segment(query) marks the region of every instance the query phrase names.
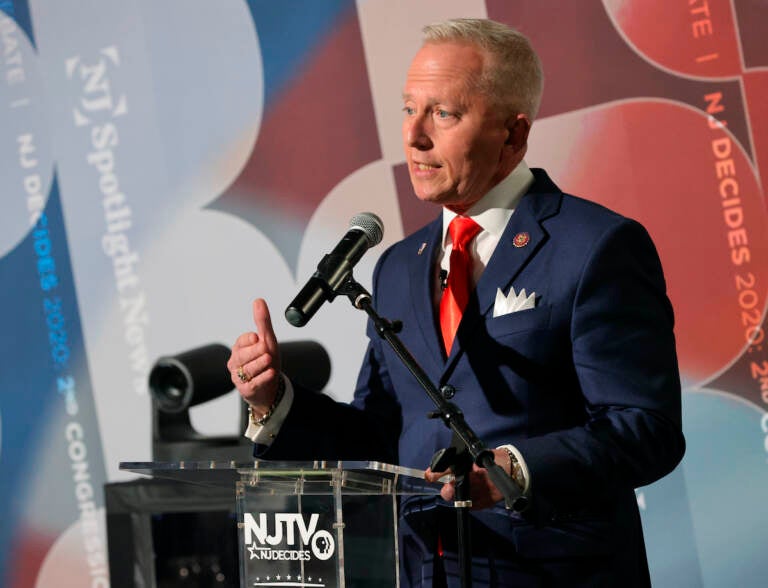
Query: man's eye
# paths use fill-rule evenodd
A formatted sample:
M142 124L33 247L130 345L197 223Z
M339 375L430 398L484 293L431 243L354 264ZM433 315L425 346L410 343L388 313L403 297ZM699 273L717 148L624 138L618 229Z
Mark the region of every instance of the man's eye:
M442 109L438 109L435 113L438 118L441 119L447 119L451 117L452 117L452 113L446 110Z
M403 112L408 115L412 115L415 113L415 109L414 108L409 106L405 106L403 109Z

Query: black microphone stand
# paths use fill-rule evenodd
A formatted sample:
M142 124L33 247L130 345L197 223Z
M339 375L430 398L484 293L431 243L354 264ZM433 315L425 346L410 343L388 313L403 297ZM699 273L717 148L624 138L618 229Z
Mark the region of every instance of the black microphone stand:
M459 561L463 588L471 588L471 548L469 510L471 506L469 473L474 463L487 470L491 480L504 497L506 508L521 511L525 503L521 490L495 461L493 453L488 449L467 424L461 411L454 403L448 402L430 380L427 375L397 335L403 326L400 321L391 322L379 316L371 304L371 296L352 276L351 271L334 293L347 295L354 307L365 311L372 321L379 336L385 340L416 379L438 409L428 414L429 418L440 418L453 432L451 447L442 450L434 456L431 466L434 471L442 471L449 466L453 468L456 484L456 494L454 504L457 510Z

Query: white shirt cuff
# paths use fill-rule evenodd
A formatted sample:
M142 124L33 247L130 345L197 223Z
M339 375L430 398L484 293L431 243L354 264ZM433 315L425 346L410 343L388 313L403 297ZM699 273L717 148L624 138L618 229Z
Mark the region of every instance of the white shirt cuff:
M285 390L282 399L267 422L262 425L258 425L254 423L249 419L248 426L244 434L245 437L249 438L253 443L270 446L277 435L289 412L293 402L294 396L294 392L292 384L289 378L285 377Z

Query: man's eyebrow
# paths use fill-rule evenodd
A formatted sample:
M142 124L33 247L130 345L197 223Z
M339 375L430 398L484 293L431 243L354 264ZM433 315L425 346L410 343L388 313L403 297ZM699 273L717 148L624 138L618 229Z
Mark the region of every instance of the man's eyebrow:
M403 92L402 95L402 99L405 100L414 100L415 98L416 97L412 94L407 92ZM437 98L432 96L427 96L426 99L429 103L438 103L441 101Z
M466 104L464 100L456 98L453 102L453 106L455 110L463 110L466 108ZM428 104L445 104L446 102L436 97L428 96L426 99ZM414 100L415 98L413 94L406 92L402 92L402 99L405 101Z

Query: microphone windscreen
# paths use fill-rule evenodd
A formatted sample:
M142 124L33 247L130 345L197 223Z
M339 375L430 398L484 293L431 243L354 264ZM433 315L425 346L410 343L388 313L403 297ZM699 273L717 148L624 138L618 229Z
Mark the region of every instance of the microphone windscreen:
M383 223L377 215L369 212L364 212L354 216L350 219L349 226L350 229L359 229L365 233L368 243L369 248L374 246L381 242L383 235Z

